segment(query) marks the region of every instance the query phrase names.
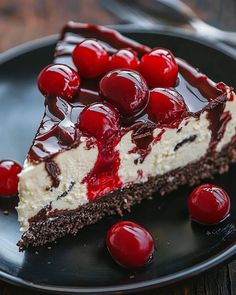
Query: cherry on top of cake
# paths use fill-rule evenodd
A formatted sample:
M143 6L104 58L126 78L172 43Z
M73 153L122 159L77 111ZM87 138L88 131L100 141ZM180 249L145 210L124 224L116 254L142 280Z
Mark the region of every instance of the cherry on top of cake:
M43 69L38 78L38 85L40 90L45 97L45 114L28 156L28 161L39 162L52 156L64 149L70 148L77 145L87 137L92 137L101 141L105 137L109 138L112 132L119 137L128 130L133 129L136 133L140 134L139 128L145 133L149 133L155 127L177 128L184 117L198 114L206 108L211 108L211 104L227 101L226 88L224 83L215 83L184 61L175 57L168 49L160 48L150 48L125 37L113 30L104 27L70 22L64 29L56 48L54 63Z

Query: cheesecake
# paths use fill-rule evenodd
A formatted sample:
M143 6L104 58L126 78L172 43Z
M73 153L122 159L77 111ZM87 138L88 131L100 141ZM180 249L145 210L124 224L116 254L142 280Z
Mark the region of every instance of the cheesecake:
M20 229L23 233L18 245L21 250L31 246L43 245L67 234L75 235L85 226L97 222L105 216L117 214L121 215L135 204L152 197L154 192L163 195L175 190L182 185L195 185L202 180L227 171L230 164L236 160L236 101L233 89L222 82L216 83L184 60L176 57L167 49L158 47L152 49L126 37L114 30L99 26L70 22L63 29L55 50L53 63L42 70L38 78L38 86L45 99L45 111L19 177L19 203L17 209Z

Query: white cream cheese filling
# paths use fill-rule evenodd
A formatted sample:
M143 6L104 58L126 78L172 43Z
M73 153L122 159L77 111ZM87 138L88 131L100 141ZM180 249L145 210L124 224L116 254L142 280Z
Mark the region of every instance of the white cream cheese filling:
M82 205L87 202L87 191L86 184L81 183L84 178L92 169L97 159L98 151L96 147L89 149L86 148L86 142L80 144L77 148L72 149L63 153L59 153L54 159L61 171L61 177L59 186L57 188L47 189L47 188L51 187L51 180L45 168L44 162L37 165L26 164L26 166L20 174L19 177L19 191L20 201L17 208L18 214L18 219L21 225L21 230L26 231L29 225L28 219L34 216L43 208L51 203L52 209L74 209L80 205ZM64 198L57 198L66 191L69 193Z
M209 122L206 117L206 113L203 113L199 119L192 117L183 120L178 129L170 129L166 128L159 141L155 142L155 137L159 135L162 129L154 129L154 139L151 145L151 150L142 163L135 164L135 161L141 156L136 153L129 153L134 149L135 145L131 140L132 132L127 133L121 140L117 148L120 153L120 161L119 176L124 184L131 182L140 181L139 171L142 171L142 181L146 181L151 176L162 175L172 170L197 160L204 156L208 148L212 134L208 128ZM180 147L175 151L176 145L186 139L193 135L197 138L192 142L187 142Z
M47 173L43 162L37 165L30 164L26 163L23 170L20 175L19 190L20 201L17 209L22 231L26 231L29 226L28 219L37 214L41 209L50 204L53 209L75 209L79 206L88 202L87 197L87 189L86 184L81 183L84 178L91 170L94 166L98 155L98 150L96 146L89 149L86 148L86 143L84 142L77 147L59 154L53 158L61 170L61 178L58 188L48 189L51 185L51 180ZM140 154L130 152L134 149L135 145L132 141L132 131L125 134L121 139L116 148L120 156L120 165L118 173L121 180L124 186L132 182L145 182L151 176L162 175L172 170L196 161L206 154L211 138L211 132L209 128L209 121L207 118L207 112L203 112L199 118L191 117L183 120L178 129L174 129L166 128L159 141L155 141L155 137L159 135L162 130L157 128L153 131L154 139L151 144L151 150L142 163L135 164L135 160L140 159ZM236 99L234 96L234 100L226 103L225 111L230 111L232 118L228 123L223 137L215 149L219 152L229 142L235 134L236 120ZM196 136L195 141L188 141L176 150L175 149L176 145L191 136ZM139 171L143 171L141 178ZM64 193L63 197L57 198Z

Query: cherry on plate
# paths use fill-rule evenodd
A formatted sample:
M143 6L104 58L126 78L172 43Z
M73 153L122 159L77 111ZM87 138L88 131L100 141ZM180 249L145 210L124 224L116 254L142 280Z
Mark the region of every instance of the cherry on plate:
M187 110L182 96L175 91L170 89L159 88L155 88L150 91L149 101L147 107L147 112L151 120L157 123L165 124L169 125L173 124L177 121L181 120L184 114Z
M14 161L10 160L4 160L0 161L0 196L5 196L16 195L18 191L18 180L19 182L18 175L22 169L21 165L20 165Z
M38 77L38 87L41 93L45 96L54 96L63 98L64 100L71 101L77 92L79 88L80 84L80 78L77 72L68 66L61 64L51 64L44 68L40 73Z
M216 185L212 184L204 184L195 188L190 195L188 199L188 207L189 213L192 219L200 223L205 224L216 224L224 220L228 216L230 209L230 200L228 194L220 187Z
M119 127L120 116L118 111L111 105L107 103L93 103L93 104L86 106L81 113L79 118L79 122L78 126L80 130L88 135L93 136L97 139L104 139L108 138L118 131Z
M141 73L144 77L146 79L147 83L150 88L159 87L171 87L175 86L177 78L178 72L178 66L172 53L168 50L164 48L154 48L153 50L143 56L140 62L140 66L139 68Z
M123 68L137 70L139 62L137 55L137 53L130 49L121 49L119 50L111 56L110 61L110 67L109 65L110 70L119 69Z
M99 42L95 40L91 39L87 39L76 46L72 53L72 58L75 65L80 75L86 78L95 78L106 72L108 68L109 56L107 52Z
M147 103L149 95L149 90L147 85L145 81L141 75L137 72L132 70L121 69L117 69L109 72L101 79L100 84L100 93L103 98L112 104L117 107L121 114L125 116L129 116L134 115L139 112L144 108Z
M144 265L149 262L152 256L154 249L154 241L151 235L146 229L139 225L133 222L129 221L122 221L118 222L111 227L107 233L106 239L106 243L108 250L115 261L119 264L126 267L140 267Z

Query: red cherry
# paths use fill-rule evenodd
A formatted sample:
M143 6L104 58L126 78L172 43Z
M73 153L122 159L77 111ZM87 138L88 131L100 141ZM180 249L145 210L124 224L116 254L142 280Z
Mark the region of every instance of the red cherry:
M138 59L136 52L132 51L134 50L126 49L121 49L119 50L111 56L110 63L110 70L119 69L123 68L136 70L138 67L139 60Z
M18 183L19 179L18 178L18 174L21 172L22 168L19 164L11 160L4 160L0 161L0 195L3 196L16 195L18 191Z
M225 191L221 187L211 184L204 184L195 188L190 195L188 199L188 208L190 215L192 219L204 224L214 224L218 223L227 217L229 213L230 209L230 201L229 197Z
M76 71L66 65L60 64L52 64L44 68L40 73L38 77L38 87L41 93L45 96L57 96L62 98L68 101L72 101L71 100L78 90L80 85L80 78Z
M111 255L115 261L123 266L128 267L138 267L142 266L148 262L151 258L154 250L154 241L150 233L145 229L141 226L133 222L129 221L122 221L118 222L111 227L107 233L106 240L106 244L109 251Z
M156 89L151 90L150 93L149 101L147 107L147 112L151 120L164 124L168 124L169 125L176 122L176 121L181 119L186 111L186 107L183 99L182 96L175 91L170 89L154 88Z
M138 72L131 70L120 70L112 70L102 78L100 82L100 93L102 97L117 107L122 114L128 116L133 115L139 112L146 105L149 95L149 91L146 83L142 76Z
M108 138L112 135L118 131L119 125L119 113L114 107L107 103L94 103L84 108L80 115L79 124L79 128L81 131L98 139Z
M162 48L155 48L150 52L144 55L141 60L140 65L140 71L146 80L149 87L153 88L156 87L171 87L175 86L177 78L178 72L178 66L173 55L169 50Z
M87 39L76 46L74 50L73 49L72 58L74 63L77 68L80 75L86 78L94 78L99 76L105 72L107 70L108 66L109 56L107 52L102 46L100 43L95 40L91 39Z

